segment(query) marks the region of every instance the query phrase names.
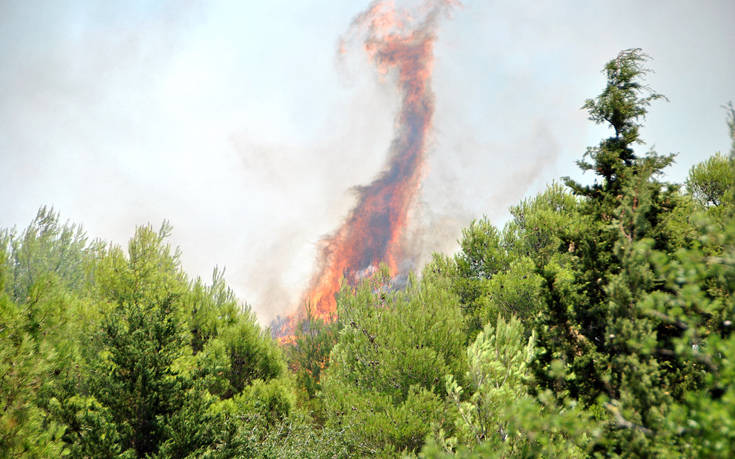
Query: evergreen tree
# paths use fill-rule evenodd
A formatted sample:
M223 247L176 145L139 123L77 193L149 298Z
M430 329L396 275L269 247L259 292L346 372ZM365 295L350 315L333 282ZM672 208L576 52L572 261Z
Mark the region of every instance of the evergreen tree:
M318 395L321 390L321 381L322 373L328 368L330 361L330 353L337 341L340 322L327 323L312 314L312 308L307 305L305 318L297 325L292 343L286 345L286 354L290 370L295 373L298 386L301 403L310 409L317 421L321 423L325 421L325 415L321 400Z
M631 147L635 144L642 143L639 132L651 102L666 97L653 91L642 81L650 70L643 66L649 58L639 49L629 49L619 53L617 57L606 64L603 70L607 78L606 87L597 98L586 100L583 108L588 111L590 120L598 124L605 124L614 130L615 135L601 142L599 146L589 148L585 155L592 161L581 160L577 163L583 171L593 170L603 181L590 186L583 186L569 179L564 180L577 194L591 199L591 205L599 207L598 216L617 207L616 199L620 194L625 183L639 171L635 166L638 158ZM671 161L671 157L656 158L655 156L658 168L657 172Z
M169 246L170 225L138 227L126 249L88 239L79 226L61 223L56 212L43 207L26 230L0 231L0 457L337 457L360 456L487 457L732 457L735 452L735 295L735 108L726 106L733 145L729 158L719 153L691 168L685 190L659 180L673 156L637 152L642 124L653 101L664 98L645 85L647 55L630 48L605 65L606 86L598 97L584 102L591 121L608 126L612 135L587 151L578 166L596 175L590 186L567 179L510 208L511 219L501 231L485 217L463 229L459 252L453 256L435 255L419 277L410 276L406 285L397 289L384 267L355 287L344 285L338 297L337 322L327 324L308 315L298 327L293 343L281 350L224 282L224 271L215 269L210 283L189 279L180 267L178 251Z
M338 341L331 353L331 362L322 382L322 396L328 415L327 428L344 430L344 440L355 455L394 455L400 452L418 452L433 422L440 423L447 418L444 396L445 392L443 380L445 374L464 374L462 318L456 299L443 283L429 275L419 281L411 277L404 290L390 291L388 274L383 270L364 282L352 294L346 286L338 300L338 318L341 330Z
M44 410L40 401L40 395L45 381L53 377L54 356L52 347L41 337L42 333L33 335L29 330L36 327L29 324L29 318L24 309L13 302L5 292L8 270L5 253L6 240L0 240L0 451L0 457L45 457L60 456L64 450L64 445L61 439L64 427L52 419Z
M584 457L596 433L595 423L590 421L589 416L572 403L558 406L550 393L543 393L538 398L531 395L528 386L532 379L530 364L535 357L535 335L525 338L525 329L517 318L512 317L507 322L501 315L494 326L489 322L466 351L469 369L466 375L467 387L462 388L451 374L446 376L446 385L449 399L457 408L455 436L446 438L439 432L437 438L431 438L421 453L427 457L457 456L462 457Z
M665 427L666 441L663 450L675 450L689 457L731 457L735 452L735 409L733 411L735 363L732 358L735 347L735 336L732 332L735 320L735 226L731 221L723 231L716 226L703 226L700 245L677 250L674 254L651 251L647 256L653 260L654 270L662 288L647 294L641 302L641 308L646 314L657 317L670 330L667 341L659 343L659 352L664 352L681 367L690 369L678 384L675 403L666 413ZM716 246L716 255L711 254Z
M190 384L176 367L174 362L184 357L186 336L179 302L186 289L185 280L178 267L178 252L173 253L165 241L171 227L164 223L158 233L147 227L139 228L129 244L127 257L118 247L110 247L96 265L96 278L100 299L111 302L111 309L102 322L101 330L95 337L96 345L100 350L91 366L89 386L90 394L111 412L123 451L132 450L139 456L155 453L164 441L166 419L182 407L184 393Z
M731 206L735 204L731 201L732 197L728 195L728 190L732 189L735 185L735 173L732 164L732 160L718 153L701 163L693 166L689 173L686 183L687 189L698 204L706 208L714 208L722 206Z
M65 289L78 292L84 288L85 278L90 257L95 248L99 247L99 241L89 244L86 235L80 226L71 224L59 224L59 214L52 209L45 206L40 208L30 225L19 235L12 231L7 233L9 272L9 278L5 287L13 299L18 302L25 302L32 288L43 278L55 277Z

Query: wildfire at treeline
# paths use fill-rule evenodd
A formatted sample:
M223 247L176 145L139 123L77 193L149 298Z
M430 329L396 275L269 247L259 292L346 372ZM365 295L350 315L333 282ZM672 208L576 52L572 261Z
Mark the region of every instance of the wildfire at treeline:
M338 57L360 59L397 96L394 129L382 171L370 182L355 188L355 205L322 244L311 281L288 315L266 328L226 283L223 270L215 268L210 280L186 274L168 222L138 226L126 246L89 237L79 225L63 222L52 208L43 206L26 230L0 228L0 457L251 457L276 458L411 457L438 458L505 457L735 457L735 128L735 105L723 98L729 147L693 164L684 182L669 182L665 175L678 156L641 145L658 139L642 135L649 109L666 97L646 81L656 63L642 48L621 49L603 64L603 90L578 102L589 121L608 130L602 139L579 151L577 166L592 175L585 184L566 176L510 207L503 227L483 216L463 227L455 254L437 252L421 267L413 235L421 232L417 204L433 143L433 129L456 114L451 105L436 116L432 77L438 25L457 6L455 0L418 0L404 8L376 0L354 19L338 43ZM480 150L487 166L496 168L505 149ZM467 163L441 135L450 161ZM480 105L463 97L447 97L469 111ZM509 103L489 101L491 108L506 117ZM518 92L512 101L537 103L532 93ZM549 116L566 116L565 109L543 105ZM671 106L684 113L692 108L671 96ZM491 187L501 187L480 166L477 171ZM486 76L489 72L455 73L461 78ZM693 77L716 71L690 67ZM546 9L536 13L556 28ZM518 123L525 136L531 115ZM471 191L463 202L485 199ZM463 125L457 135L473 136ZM281 250L272 256L281 267ZM731 24L720 21L719 34ZM698 87L694 96L708 100Z
M357 203L338 229L322 241L321 263L297 309L285 319L276 319L273 325L275 335L286 339L292 334L297 322L304 317L305 307L311 307L313 316L330 321L336 312L336 295L343 279L352 285L375 270L381 262L386 264L392 277L399 275L411 265L403 262L405 255L402 245L402 238L410 208L413 203L421 181L434 111L434 95L431 88L431 80L437 20L453 5L449 1L430 5L421 17L416 17L414 12L398 9L390 2L376 2L367 10L355 18L348 32L340 42L339 53L346 53L349 45L360 39L364 51L381 74L396 73L401 98L401 105L396 124L396 132L390 148L386 167L372 183L357 188Z

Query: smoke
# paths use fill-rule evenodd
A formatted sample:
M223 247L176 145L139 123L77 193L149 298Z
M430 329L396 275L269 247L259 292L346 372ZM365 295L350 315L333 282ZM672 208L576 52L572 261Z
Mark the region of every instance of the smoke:
M320 272L324 245L347 218L365 190L353 185L370 185L389 162L403 100L399 67L377 62L364 52L377 2L358 16L356 2L98 2L82 0L70 4L41 0L37 2L0 2L0 85L6 90L0 101L0 196L13 196L0 202L0 226L25 226L42 204L53 205L64 217L83 225L91 235L125 245L136 225L170 220L174 227L172 243L181 247L186 272L208 278L214 265L226 267L226 278L238 296L252 305L263 324L301 303L315 272ZM731 79L735 62L721 44L733 41L732 1L718 0L709 9L690 2L673 2L667 10L630 1L591 9L537 2L492 2L465 0L450 22L440 20L452 7L441 3L395 0L405 8L383 9L385 18L403 21L398 37L425 26L440 38L430 43L437 65L430 67L434 109L418 184L408 206L396 270L419 268L433 251L454 251L462 226L485 213L496 225L508 218L506 208L563 174L582 181L590 177L575 174L574 160L607 134L589 123L579 105L602 90L601 65L621 49L640 46L655 58L650 85L668 96L672 103L652 106L643 135L659 152L681 151L670 179L683 180L690 166L711 153L730 149L720 106L733 98ZM343 34L341 51L334 39Z
M339 42L339 54L344 55L359 42L380 73L394 77L402 101L395 123L395 135L391 143L385 168L370 184L354 188L357 202L338 229L322 241L320 270L313 277L303 302L313 306L315 316L330 320L336 310L335 295L343 278L352 283L373 270L381 263L386 263L392 276L400 276L413 268L414 255L408 252L410 245L405 244L409 214L416 201L431 140L430 135L434 113L434 94L431 88L431 76L433 68L433 52L438 17L447 10L452 3L444 1L429 1L413 11L398 8L392 3L376 1L354 19L348 31ZM287 327L292 327L298 312ZM290 330L280 330L281 335Z

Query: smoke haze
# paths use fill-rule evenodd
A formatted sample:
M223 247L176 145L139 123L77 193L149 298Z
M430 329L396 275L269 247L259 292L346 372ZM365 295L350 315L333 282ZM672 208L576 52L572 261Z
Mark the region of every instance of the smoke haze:
M208 277L215 265L226 267L227 280L266 324L298 303L315 270L322 238L334 232L358 201L354 186L371 183L385 166L402 98L391 75L377 75L372 63L358 51L336 60L337 41L368 2L318 1L305 3L288 1L199 3L151 2L0 2L0 227L25 227L42 204L53 205L63 217L84 225L90 235L124 244L138 224L171 220L187 272ZM603 88L602 65L622 48L641 47L654 58L649 84L672 101L652 106L642 136L661 153L681 152L668 178L681 181L690 165L730 146L721 105L735 97L735 64L729 44L735 42L735 3L726 0L696 3L623 1L595 7L569 3L466 1L437 26L432 83L435 95L434 128L409 228L410 250L424 260L433 250L453 251L461 227L484 214L500 224L507 218L506 208L562 174L581 179L572 163L607 132L590 124L579 107ZM414 8L418 2L398 2L398 7Z

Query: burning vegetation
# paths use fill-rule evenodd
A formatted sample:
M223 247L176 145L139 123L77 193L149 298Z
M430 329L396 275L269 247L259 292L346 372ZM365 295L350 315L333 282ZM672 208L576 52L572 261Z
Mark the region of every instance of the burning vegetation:
M660 178L675 156L639 150L640 135L650 104L664 97L646 85L649 57L639 49L624 50L604 65L606 84L602 94L583 103L591 121L606 127L609 136L587 149L577 166L596 175L591 185L566 178L512 207L508 221L501 229L484 217L463 229L458 250L452 257L437 253L418 278L400 281L415 262L406 227L423 176L434 110L430 84L436 19L450 4L429 0L414 17L388 4L376 3L355 19L339 50L360 43L374 64L398 84L401 103L385 169L368 185L358 188L357 203L339 228L324 240L319 269L302 299L305 306L281 322L281 349L225 282L222 271L214 270L211 283L186 275L166 221L157 231L149 224L137 228L127 247L88 238L80 226L62 223L58 214L44 206L26 230L0 229L0 457L660 457L735 457L735 144L728 155L718 153L692 168L684 185ZM344 279L354 290L341 297L338 322L334 296ZM735 107L726 105L729 133L735 140Z
M420 185L425 162L434 111L434 96L431 85L437 18L451 6L453 2L443 1L425 4L417 17L414 13L398 8L391 2L375 2L364 12L355 18L348 32L340 41L339 52L345 55L349 46L359 41L367 55L381 74L394 76L402 99L396 122L396 133L390 146L386 167L372 183L357 188L357 202L338 229L322 241L319 269L313 277L298 309L285 319L274 324L274 333L283 340L288 340L298 322L305 314L304 308L309 305L313 316L328 321L332 320L336 310L335 296L343 279L352 286L361 278L375 271L381 262L386 264L391 276L399 276L410 268L402 242L409 212Z

